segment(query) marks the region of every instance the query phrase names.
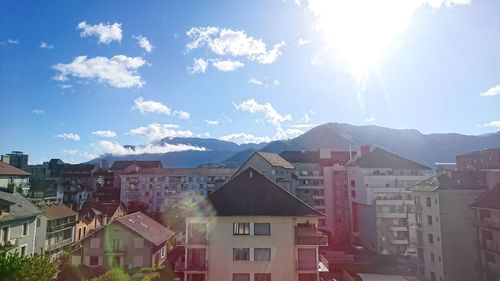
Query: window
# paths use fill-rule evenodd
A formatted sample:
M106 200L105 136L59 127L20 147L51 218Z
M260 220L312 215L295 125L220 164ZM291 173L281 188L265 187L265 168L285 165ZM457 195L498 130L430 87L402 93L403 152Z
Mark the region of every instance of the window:
M428 225L432 225L433 223L432 216L428 215L427 218L427 223Z
M431 197L430 199L430 197L426 197L426 206L428 207L432 207Z
M236 261L248 261L249 259L249 248L233 248L233 260Z
M432 234L428 234L428 239L429 243L433 243L434 242L433 235Z
M22 236L27 236L28 234L29 227L28 223L23 223L22 228Z
M431 251L430 256L431 263L435 263L435 257L434 252L433 254Z
M24 245L20 247L20 254L22 257L26 256L27 252L27 245Z
M113 239L113 249L115 250L120 249L120 239Z
M3 243L7 243L9 239L9 227L3 227L1 233L1 240Z
M250 233L250 223L233 223L233 235L249 235Z
M97 266L99 264L99 260L98 256L90 256L89 265L92 266Z
M490 263L494 264L496 263L496 259L494 254L489 253L485 253L485 260Z
M270 223L254 223L254 235L270 235L271 233L271 228Z
M431 280L432 281L436 281L436 274L434 272L430 272Z
M41 218L37 218L36 221L36 227L40 227L41 223Z
M163 246L160 251L160 257L162 258L166 257L165 256L166 251L165 246Z
M479 211L479 216L481 220L485 218L491 218L491 214L490 210L486 210L482 209L480 210Z
M254 261L270 261L271 259L271 249L269 248L255 248L254 251Z
M255 273L254 276L254 281L271 281L271 273Z
M236 281L250 281L250 274L248 273L233 273L233 279L231 280Z

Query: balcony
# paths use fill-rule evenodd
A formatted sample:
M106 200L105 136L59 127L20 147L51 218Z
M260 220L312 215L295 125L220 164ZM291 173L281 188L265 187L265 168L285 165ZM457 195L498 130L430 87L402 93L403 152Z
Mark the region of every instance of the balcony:
M391 226L388 228L392 231L396 231L399 232L403 231L406 232L408 231L408 227L406 226Z
M199 234L201 235L189 236L188 235L187 240L186 245L208 245L208 240L206 234Z
M0 252L7 252L11 250L16 248L18 244L17 241L19 240L15 239L11 239L6 242L1 243L0 246Z
M407 213L405 212L399 212L395 211L397 212L387 212L389 213L379 212L377 213L377 217L380 218L398 219L407 218Z
M46 246L46 251L53 251L53 250L61 248L72 243L73 241L72 237L67 239L63 240L51 245Z
M500 254L500 244L493 240L483 240L482 244L481 242L480 244L479 241L475 241L477 246L481 249L487 251L497 254Z
M500 231L500 222L484 219L474 219L473 218L472 223L475 227L479 227L492 230L499 231Z
M328 244L328 236L318 230L314 225L308 225L310 226L303 225L305 226L297 226L295 227L296 241L296 245L308 245L327 246Z
M47 233L51 233L59 231L66 229L71 228L75 226L75 221L70 221L72 222L69 222L61 224L55 226L51 226L47 227Z
M390 242L391 244L396 245L408 245L409 243L408 239L406 239L400 238L402 239L394 238L396 239L391 239Z
M314 272L328 272L329 270L329 263L324 256L320 255L319 256L319 260L318 262L305 260L306 261L297 261L297 271Z
M202 271L200 272L208 271L208 261L195 261L197 262L192 261L185 264L185 271Z
M480 262L476 262L476 267L478 270L479 271L484 273L492 277L500 278L500 268L495 268L490 266L486 264L481 264Z

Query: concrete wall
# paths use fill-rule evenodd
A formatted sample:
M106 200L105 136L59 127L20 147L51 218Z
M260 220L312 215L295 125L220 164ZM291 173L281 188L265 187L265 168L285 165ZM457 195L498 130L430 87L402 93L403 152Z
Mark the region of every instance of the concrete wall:
M36 229L36 221L35 217L28 218L10 221L0 223L0 231L5 227L9 227L8 241L15 241L16 247L15 247L7 252L11 253L17 252L21 254L21 247L26 247L26 255L30 255L34 254L35 247ZM28 224L28 230L27 235L23 236L23 226L24 222Z

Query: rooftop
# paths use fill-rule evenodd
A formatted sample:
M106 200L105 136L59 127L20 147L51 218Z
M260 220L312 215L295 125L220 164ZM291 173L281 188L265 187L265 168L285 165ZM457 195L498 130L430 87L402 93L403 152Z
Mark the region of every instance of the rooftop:
M217 216L325 216L322 213L314 209L281 187L265 176L250 167L233 178L227 183L208 196L205 200L200 203L206 214L214 211Z
M155 245L159 245L171 237L175 235L175 233L166 227L162 225L142 212L137 212L119 218L114 221L120 223L138 234Z
M363 168L386 168L401 169L424 170L430 170L431 168L419 163L380 148L376 148L370 152L364 154L354 158L350 162L350 166L359 166Z
M450 171L449 173L445 173L435 176L433 176L419 183L412 187L408 188L408 190L413 191L425 191L446 190L468 190L485 189L487 188L486 181L486 173L481 171Z
M67 206L63 204L54 202L55 203L46 203L38 205L38 206L49 219L56 219L74 216L76 216L77 213Z
M471 207L474 208L491 209L500 210L500 183L495 186L495 187L484 194L480 197L479 197L477 201L472 204Z
M148 175L152 174L153 175L178 176L187 175L225 175L232 176L237 169L231 168L212 168L204 167L202 168L150 168L142 169L137 172L139 174Z
M9 212L3 212L0 216L0 222L10 221L24 218L33 217L42 213L43 212L22 195L18 193L12 193L0 191L0 201L2 201L2 205L10 205L10 209Z
M276 153L261 152L255 152L263 158L273 166L277 167L281 167L287 169L294 169L294 166L278 154Z
M120 161L115 161L111 167L110 166L110 170L114 170L112 171L118 170L120 171L125 169L129 166L134 164L139 166L139 167L143 169L148 168L162 168L162 166L161 161L146 161L136 160L126 161L118 160Z
M124 207L121 201L113 201L109 202L101 201L86 201L79 212L79 214L84 215L90 216L90 218L92 218L96 215L101 215L109 217L112 217L120 206Z
M7 176L31 176L31 174L25 171L10 165L3 162L0 162L0 175Z

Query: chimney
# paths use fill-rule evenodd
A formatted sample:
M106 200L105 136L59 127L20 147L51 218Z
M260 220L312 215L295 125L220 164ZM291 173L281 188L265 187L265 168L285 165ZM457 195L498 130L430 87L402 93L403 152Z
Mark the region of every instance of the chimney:
M370 150L370 145L362 145L364 146L360 146L360 155L362 156L370 152L371 148Z

